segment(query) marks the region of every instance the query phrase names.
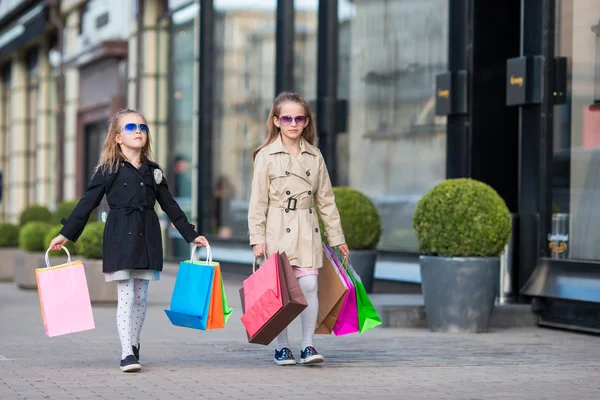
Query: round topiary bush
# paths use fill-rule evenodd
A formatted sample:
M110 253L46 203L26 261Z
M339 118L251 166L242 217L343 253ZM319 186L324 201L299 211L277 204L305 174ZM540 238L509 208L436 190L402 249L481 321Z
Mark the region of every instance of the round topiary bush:
M19 228L17 225L5 222L0 222L0 248L14 248L18 247L19 232Z
M26 224L21 228L19 235L19 248L26 251L35 252L45 252L48 247L45 241L46 234L48 233L52 226L46 222L33 221Z
M47 248L53 239L60 234L60 232L63 227L62 225L56 225L51 227L51 228L47 233L44 240ZM65 245L71 255L77 255L76 246L72 241L68 241ZM67 254L62 250L55 251L50 251L48 256L64 256Z
M60 203L52 214L52 224L60 224L62 219L67 219L71 214L73 210L76 206L80 200L72 200L68 201L64 201ZM93 212L90 216L89 221L94 221Z
M104 228L105 223L97 221L99 222L91 222L87 224L76 243L76 248L77 254L90 259L102 259L102 247Z
M423 196L419 202L413 215L413 225L418 241L420 253L424 255L451 257L499 257L509 239L511 232L511 217L510 212L504 201L493 188L479 181L463 178L447 180L437 185Z
M336 204L340 214L343 231L348 247L353 250L373 250L377 245L381 236L381 224L379 215L377 209L368 197L358 190L348 187L334 187L333 190L335 197ZM323 223L319 217L320 230L323 242L328 244Z
M52 217L51 212L46 207L38 205L33 205L26 207L20 215L19 220L19 224L22 228L23 226L30 222L50 222Z

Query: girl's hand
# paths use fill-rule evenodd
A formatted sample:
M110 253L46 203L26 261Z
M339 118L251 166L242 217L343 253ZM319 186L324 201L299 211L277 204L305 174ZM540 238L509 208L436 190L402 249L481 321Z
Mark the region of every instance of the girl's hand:
M256 244L253 246L253 250L255 258L257 259L265 255L266 251L266 244Z
M344 243L344 244L339 245L338 248L344 257L346 257L348 256L350 252L348 248L347 244Z
M202 247L206 247L208 244L208 240L203 236L199 236L192 242L197 246Z
M58 236L53 239L52 240L49 246L50 250L61 250L62 248L68 241L64 236L59 234Z

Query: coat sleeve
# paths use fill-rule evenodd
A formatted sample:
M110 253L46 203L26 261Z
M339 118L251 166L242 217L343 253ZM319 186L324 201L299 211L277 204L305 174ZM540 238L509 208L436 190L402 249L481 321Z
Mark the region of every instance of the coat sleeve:
M330 246L337 246L345 243L345 239L341 223L341 219L336 204L332 186L326 165L322 156L319 153L319 167L318 184L315 193L315 199L319 210L319 214L324 224L326 235Z
M86 190L76 206L66 220L62 219L63 227L60 232L64 237L73 242L77 241L83 231L85 226L88 221L93 210L98 207L105 193L105 177L103 173L96 170Z
M251 246L258 244L266 244L266 224L269 201L269 189L270 181L267 163L263 152L259 152L256 157L254 164L254 169L248 215L249 241Z
M190 223L178 204L173 198L170 192L165 178L163 177L159 185L157 185L157 199L162 209L173 223L176 228L187 242L190 243L199 236L200 236L195 229L194 225L190 224Z

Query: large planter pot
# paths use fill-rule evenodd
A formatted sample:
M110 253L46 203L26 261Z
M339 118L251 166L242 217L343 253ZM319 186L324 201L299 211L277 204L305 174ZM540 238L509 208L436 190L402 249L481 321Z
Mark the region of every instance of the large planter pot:
M352 250L350 254L350 259L353 267L357 273L359 275L367 293L371 293L373 286L375 263L377 254L375 250Z
M37 283L35 270L46 266L44 258L44 253L36 252L28 252L19 249L16 253L14 273L15 281L18 287L22 289L37 289Z
M0 248L0 282L8 282L13 281L14 277L14 272L16 260L16 254L19 250L16 248Z
M496 297L499 289L500 257L492 257L453 258L447 257L420 256L420 264L422 287L424 297L426 316L429 327L433 332L462 332L479 333L488 331Z
M111 304L117 302L117 290L115 282L105 282L104 278L104 274L102 271L102 260L92 259L82 259L86 274L86 279L89 291L91 302L97 304Z

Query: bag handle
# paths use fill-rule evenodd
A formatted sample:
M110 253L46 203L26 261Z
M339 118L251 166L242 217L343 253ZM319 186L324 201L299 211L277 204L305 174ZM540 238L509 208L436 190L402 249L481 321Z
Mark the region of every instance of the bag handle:
M191 249L190 262L192 262L192 263L196 261L196 255L197 249L201 246L198 246L194 244L192 244ZM210 246L207 241L207 245L205 246L207 250L207 257L206 262L211 264L213 260L212 255L212 251Z
M254 257L253 266L253 273L257 272L256 271L256 263L258 259L264 258L265 262L267 260L266 251L262 256L258 257Z
M48 255L51 250L49 247L45 254L45 260L47 268L51 268L49 257L49 255ZM70 264L71 264L71 257L70 253L67 248L68 247L63 246L61 247L67 254L68 259L67 263Z

